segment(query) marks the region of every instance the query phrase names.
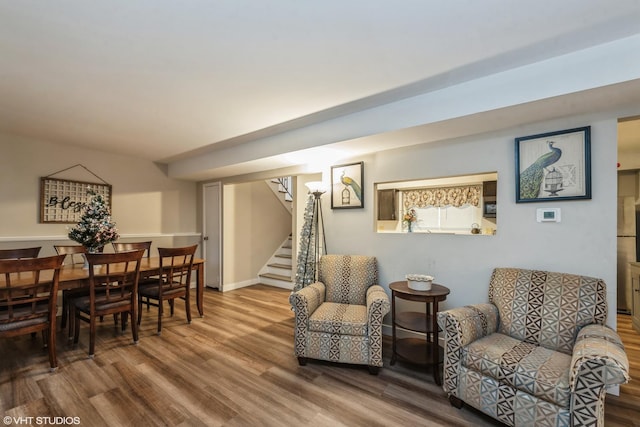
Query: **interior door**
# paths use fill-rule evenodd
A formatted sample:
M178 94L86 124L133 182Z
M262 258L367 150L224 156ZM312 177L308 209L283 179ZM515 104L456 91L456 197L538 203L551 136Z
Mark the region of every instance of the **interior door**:
M204 273L205 283L206 286L222 290L221 251L222 244L221 240L222 236L221 229L221 183L211 183L203 185L203 229L204 233L203 240L203 247L205 263Z

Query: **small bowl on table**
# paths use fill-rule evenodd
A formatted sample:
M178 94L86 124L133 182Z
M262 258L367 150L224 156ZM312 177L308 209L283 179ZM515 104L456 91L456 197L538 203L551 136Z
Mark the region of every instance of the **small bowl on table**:
M407 274L405 277L407 281L409 288L413 290L420 291L427 291L431 290L434 277L428 275L420 274Z

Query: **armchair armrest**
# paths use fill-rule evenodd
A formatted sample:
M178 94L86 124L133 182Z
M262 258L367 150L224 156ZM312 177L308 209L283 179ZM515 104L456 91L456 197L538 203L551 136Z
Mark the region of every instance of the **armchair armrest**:
M296 322L302 318L306 323L307 318L325 301L325 285L321 282L315 282L296 292L291 293L289 300L292 307L296 315Z
M462 360L462 348L472 342L497 330L498 318L498 309L494 304L484 303L447 310L437 313L439 326L444 332L444 345L445 351L443 365L443 388L449 395L458 396L458 383Z
M381 285L373 285L368 288L366 296L366 301L369 325L372 321L372 316L379 316L380 323L382 321L382 317L390 311L390 301L388 296Z
M476 340L497 331L498 319L498 309L494 304L487 303L461 307L444 311L438 313L438 324L445 334L445 342L452 339L456 342L458 347L463 347Z
M378 367L383 367L383 362L382 324L384 316L390 311L390 301L388 296L382 287L378 285L372 285L367 290L366 296L369 348L369 366Z
M320 282L316 282L296 292L291 293L289 300L295 315L294 342L295 340L295 355L300 358L306 357L306 349L309 318L312 313L325 301L325 285Z
M629 362L619 335L610 328L604 325L586 325L579 331L574 345L571 364L570 383L572 392L579 392L581 377L590 377L582 382L592 384L588 387L593 390L594 378L604 387L611 385L622 384L629 381Z

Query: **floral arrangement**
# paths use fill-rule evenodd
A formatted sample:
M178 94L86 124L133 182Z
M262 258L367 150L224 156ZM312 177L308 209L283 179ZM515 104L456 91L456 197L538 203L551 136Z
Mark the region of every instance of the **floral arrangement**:
M71 240L75 241L86 247L89 252L94 252L106 245L118 239L119 237L115 222L112 222L109 208L106 204L102 196L90 189L87 193L91 195L91 199L85 208L83 215L77 225L69 231L68 236Z
M407 224L408 230L408 231L412 231L412 224L417 221L417 214L414 208L409 210L403 215L403 219L402 221Z

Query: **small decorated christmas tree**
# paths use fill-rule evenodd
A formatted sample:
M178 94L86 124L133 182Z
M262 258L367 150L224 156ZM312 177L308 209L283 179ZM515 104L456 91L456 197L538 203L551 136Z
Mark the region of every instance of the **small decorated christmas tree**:
M79 243L87 248L87 252L96 252L101 248L110 243L117 240L119 237L115 222L112 221L110 211L103 198L92 190L88 190L88 194L92 196L85 209L83 215L77 225L71 229L68 235L70 239Z

